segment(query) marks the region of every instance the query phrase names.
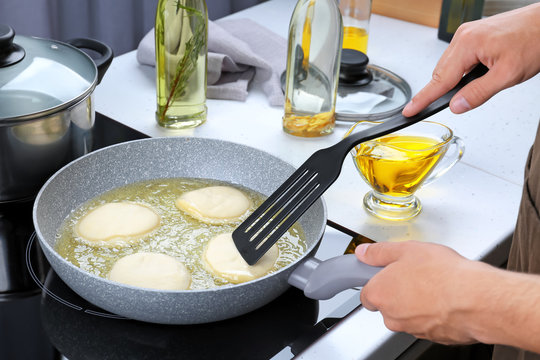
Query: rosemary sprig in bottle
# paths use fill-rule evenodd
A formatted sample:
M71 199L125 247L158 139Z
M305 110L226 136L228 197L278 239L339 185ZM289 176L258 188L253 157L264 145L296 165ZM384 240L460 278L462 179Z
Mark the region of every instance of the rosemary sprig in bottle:
M175 4L176 6L176 13L183 10L185 12L184 16L186 21L196 24L191 37L186 43L183 55L176 65L175 72L170 88L165 105L158 109L158 117L164 122L168 110L174 101L182 98L185 94L186 87L188 86L189 78L196 72L198 58L202 50L206 44L206 22L203 13L196 9L183 5L177 0ZM189 19L192 17L196 19Z

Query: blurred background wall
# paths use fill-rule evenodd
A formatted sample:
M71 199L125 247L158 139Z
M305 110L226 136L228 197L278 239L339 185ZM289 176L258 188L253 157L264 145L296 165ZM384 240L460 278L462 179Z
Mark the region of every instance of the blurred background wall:
M7 24L14 28L17 34L36 36L64 41L76 37L87 37L96 39L106 43L113 48L116 56L135 49L144 35L154 26L156 9L158 0L0 0L0 23ZM206 0L208 8L209 18L214 20L267 0Z
M94 38L103 41L113 48L116 56L137 48L139 42L146 33L154 26L155 18L155 11L158 0L0 0L0 22L12 26L18 34L36 36L64 41L71 38L80 37ZM210 19L213 20L268 0L206 0ZM536 2L539 0L484 0L484 17ZM405 2L401 0L373 0L374 11L382 3L394 6L402 6ZM433 9L434 26L437 27L441 0L432 0L439 5ZM419 5L424 1L412 0ZM283 16L290 17L290 13ZM381 13L388 16L392 14Z

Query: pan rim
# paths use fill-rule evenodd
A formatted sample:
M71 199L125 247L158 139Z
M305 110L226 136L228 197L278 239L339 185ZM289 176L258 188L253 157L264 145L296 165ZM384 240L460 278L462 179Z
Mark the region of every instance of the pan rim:
M185 295L190 294L213 293L230 289L237 289L278 276L282 273L293 270L297 266L306 258L313 255L312 253L316 250L325 232L327 215L327 207L323 195L313 204L316 205L319 201L322 211L322 223L315 239L299 258L274 272L265 275L259 278L238 284L229 284L213 288L205 289L179 290L164 290L134 286L113 281L106 278L88 272L71 263L60 255L46 240L41 230L37 216L38 206L43 194L50 184L67 169L89 157L101 152L110 151L117 147L125 147L135 143L143 142L170 141L187 141L198 140L207 141L225 144L231 144L255 151L274 158L290 166L294 171L297 167L277 156L263 150L239 143L225 140L192 136L194 137L156 137L133 140L111 145L91 152L80 157L72 161L65 165L53 174L44 184L39 191L34 202L32 212L32 217L36 234L40 245L46 247L45 255L50 254L64 265L70 268L81 275L87 276L95 281L104 282L108 285L128 289L135 292L141 291L145 293L160 293ZM57 273L61 278L61 274ZM70 284L65 281L68 286Z

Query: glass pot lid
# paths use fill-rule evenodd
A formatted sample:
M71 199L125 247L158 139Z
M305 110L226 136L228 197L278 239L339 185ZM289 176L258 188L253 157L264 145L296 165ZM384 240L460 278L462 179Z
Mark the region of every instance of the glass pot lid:
M369 59L366 54L352 49L343 49L340 66L340 74L336 105L336 120L356 122L360 120L375 120L388 118L400 112L411 97L411 89L405 80L392 72L383 68L369 63Z
M370 64L366 66L366 71L369 75L370 81L365 84L360 82L351 84L349 83L340 82L338 89L336 104L336 121L355 122L362 120L380 120L389 118L400 112L411 99L411 89L408 83L398 75L386 69L379 66Z
M57 41L19 35L15 36L13 29L8 26L0 24L0 125L15 121L20 121L34 119L54 113L65 109L87 97L93 90L97 81L97 69L91 58L80 50L67 44Z

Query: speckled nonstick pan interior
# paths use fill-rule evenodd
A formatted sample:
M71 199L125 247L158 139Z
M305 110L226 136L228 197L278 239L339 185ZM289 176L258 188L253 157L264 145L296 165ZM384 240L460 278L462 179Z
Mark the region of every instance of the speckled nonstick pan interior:
M241 315L263 306L284 292L288 286L287 279L294 268L301 260L314 253L324 232L326 220L326 208L322 199L318 200L299 221L305 232L308 251L294 263L273 274L242 284L205 290L165 291L140 288L121 284L87 273L62 258L54 249L56 235L64 220L71 212L85 202L107 191L129 183L156 178L184 177L214 179L242 185L269 196L292 173L295 167L263 151L242 145L219 140L199 138L173 137L138 140L111 146L86 155L70 163L53 175L41 189L34 204L33 217L36 232L41 246L51 265L64 282L82 297L107 311L137 320L167 324L191 324L212 322Z

